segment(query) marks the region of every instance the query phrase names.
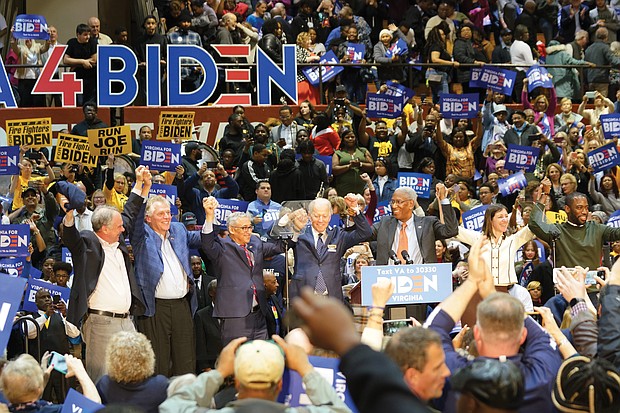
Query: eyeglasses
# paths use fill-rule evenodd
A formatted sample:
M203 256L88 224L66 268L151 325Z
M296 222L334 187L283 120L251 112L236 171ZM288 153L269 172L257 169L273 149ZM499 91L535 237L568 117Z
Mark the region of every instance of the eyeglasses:
M407 202L412 201L410 200L399 200L393 199L390 201L390 205L394 205L399 206Z
M123 181L115 181L116 184L120 184L124 185L126 183Z
M234 226L230 228L232 228L239 229L243 231L250 231L254 228L251 226Z

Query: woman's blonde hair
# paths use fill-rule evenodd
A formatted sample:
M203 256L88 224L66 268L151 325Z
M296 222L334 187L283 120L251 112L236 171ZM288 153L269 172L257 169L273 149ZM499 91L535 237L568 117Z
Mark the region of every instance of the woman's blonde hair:
M115 334L111 339L106 350L105 362L109 377L114 381L120 383L138 383L150 377L154 374L155 364L155 356L150 342L144 334L136 332L127 332L123 331Z
M305 47L306 42L309 40L310 40L310 34L307 32L302 32L300 33L299 33L296 40L296 44L301 47Z

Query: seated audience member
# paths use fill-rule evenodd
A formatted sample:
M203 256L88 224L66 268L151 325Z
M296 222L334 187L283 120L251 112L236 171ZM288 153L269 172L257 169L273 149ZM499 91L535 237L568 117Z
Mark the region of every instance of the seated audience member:
M103 404L115 404L119 403L140 408L149 413L158 413L158 407L165 399L168 380L164 375L154 375L155 365L155 356L149 340L142 333L121 331L115 334L108 343L105 360L107 373L99 381L96 386Z

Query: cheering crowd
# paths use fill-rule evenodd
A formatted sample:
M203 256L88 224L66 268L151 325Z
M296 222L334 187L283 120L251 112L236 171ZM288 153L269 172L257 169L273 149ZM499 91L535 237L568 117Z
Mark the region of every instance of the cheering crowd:
M298 56L312 62L322 41L346 63L349 43L363 43L378 64L376 74L348 66L332 85L325 111L315 111L316 91L305 84L306 98L298 107L282 104L277 119L247 119L243 106L235 106L214 149L199 141L181 142L182 162L166 171L154 170L141 157L144 143L156 139L157 131L143 125L133 140L130 155L99 157L95 166L54 162L56 148L20 147L19 174L13 176L1 223L28 224L32 235L26 272L50 284L34 296L37 309L25 324L14 324L0 381L3 400L10 411L60 412L70 387L111 410L156 412L231 411L304 411L283 405L287 395L285 366L302 377L308 411L349 412L353 402L358 411L532 412L617 412L620 408L619 326L620 232L617 218L620 207L617 119L606 115L620 113L620 91L614 90L613 71L620 61L607 44L617 29L616 5L544 2L458 5L425 1L409 7L374 2L344 6L337 13L329 0L316 4L301 0L296 17L289 22L286 4L223 2L161 5L165 20L146 17L144 45L194 41L198 44L245 42L280 56L282 40L298 39ZM415 304L406 309L410 325L387 335L391 311L386 302L404 286L386 279L361 287L372 291L372 305L362 307L354 293L366 265L447 264L452 272L452 291L442 303ZM376 76L382 93L388 80L404 81L408 71L382 61L396 38L408 38L408 55L394 56L393 62L405 62L419 53L423 60L444 65L419 76L434 96L409 99L402 113L391 119L367 118L364 83ZM469 87L470 70L458 64L494 61L520 63L512 95ZM107 128L91 98L97 93L84 75L96 65L96 54L70 55L68 65L78 67L86 86L82 120L78 119L70 134L87 136L88 130ZM553 84L531 89L525 70L534 63L534 55L567 64L590 64L582 80L569 68L549 68ZM480 94L480 112L472 119L456 118L438 105L439 94L450 91ZM352 403L323 377L308 355L338 357ZM81 51L109 40L99 30L99 20L80 25L72 45ZM397 173L420 172L426 191L399 184ZM36 51L11 39L12 52L37 60L53 41ZM202 72L185 68L182 75L186 92L201 82ZM22 103L29 100L34 77L17 78ZM176 198L153 196L154 185L175 189ZM530 155L518 163L507 156L516 144ZM543 33L547 47L535 49L527 34ZM495 34L497 47L485 56L485 33ZM55 287L70 287L69 302L55 299ZM166 37L156 32L162 22L170 32ZM64 356L64 371L52 351ZM580 80L591 90L581 96ZM381 31L381 20L396 23ZM589 31L596 40L588 46Z
M160 45L162 100L166 101L166 45L191 45L203 48L220 64L253 65L259 48L277 64L283 64L283 44L294 44L299 65L317 63L321 58L345 64L339 75L324 86L327 98L333 96L337 84L345 87L351 102L365 104L368 85L373 83L378 90L385 81L393 81L412 86L427 85L436 104L440 93L467 93L484 92L470 86L471 68L487 63L515 65L509 69L516 72L516 86L511 99L521 103L521 86L527 69L536 63L575 66L550 68L558 96L579 102L583 90L598 91L605 97L614 97L620 84L620 44L616 40L620 24L617 0L576 1L504 1L494 5L486 1L466 2L421 0L416 2L356 1L345 3L329 0L304 0L293 2L215 0L205 2L197 1L164 0L155 2L155 15L133 16L140 24L130 39L127 27L106 26L115 33L111 36L101 33L101 21L95 16L77 25L74 33L59 33L53 22L49 22L49 41L19 40L14 37L11 22L7 25L0 15L0 54L4 45L7 65L26 65L8 69L20 107L61 106L58 96L31 95L41 71L36 65L46 64L54 47L66 40L67 49L62 62L83 81L84 92L79 104L96 99L97 45L117 44L132 48L140 65L137 73L140 89L134 104L145 105L147 45ZM192 59L182 59L181 92L193 92L205 79L203 71ZM219 69L219 85L211 101L224 92L256 94L256 69L251 66L251 82L224 82L224 69ZM300 65L297 75L298 97L316 104L322 102L317 83ZM247 58L221 57L213 47L232 44L248 45L251 53ZM283 93L273 90L272 103L288 103ZM435 66L421 68L418 63L429 63ZM120 92L115 84L112 91Z

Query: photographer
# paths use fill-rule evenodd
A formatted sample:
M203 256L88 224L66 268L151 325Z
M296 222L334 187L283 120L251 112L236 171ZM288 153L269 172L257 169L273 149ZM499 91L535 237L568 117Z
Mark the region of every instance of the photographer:
M34 152L26 146L20 147L20 160L18 166L20 170L19 175L13 175L11 181L9 193L13 194L13 201L11 210L14 211L23 207L22 194L24 190L35 185L35 181L41 181L47 186L54 178L54 174L45 154L41 152ZM39 166L43 166L47 172L47 176L33 176L34 169ZM38 160L41 165L36 165Z
M347 117L353 121L355 117L360 118L364 117L363 111L349 100L347 90L344 85L337 85L335 91L334 98L330 102L326 110L326 114L333 120L331 121L336 121L335 116L337 109L341 108L345 109L347 113Z

